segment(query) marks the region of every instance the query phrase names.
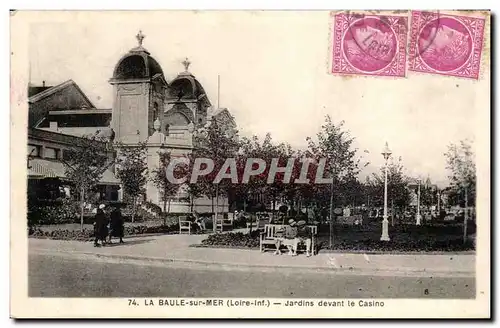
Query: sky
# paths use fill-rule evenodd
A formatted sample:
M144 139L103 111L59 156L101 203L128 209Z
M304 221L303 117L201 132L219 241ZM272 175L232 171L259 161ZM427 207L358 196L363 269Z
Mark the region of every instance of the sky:
M383 164L382 149L387 141L395 159L401 157L409 176L429 178L440 186L446 186L448 181L444 154L449 143L465 139L475 140L485 122L478 113L489 112L489 73L483 61L480 81L434 75L408 72L406 78L367 77L360 76L346 77L329 74L329 67L331 47L330 21L329 12L192 12L88 12L41 15L31 25L29 36L29 79L36 84L56 85L70 79L74 80L88 96L97 108L112 108L113 90L109 82L115 65L124 54L137 45L136 35L140 29L145 36L143 45L160 64L168 82L184 69L181 63L187 56L191 63L190 70L204 87L212 104L228 108L234 117L243 136L271 134L276 142L287 142L296 147L306 147L306 136L314 137L324 121L325 115L330 115L334 122L345 121L345 127L355 139L355 144L367 165L363 170L361 178L379 170ZM217 78L220 74L220 98L217 100Z

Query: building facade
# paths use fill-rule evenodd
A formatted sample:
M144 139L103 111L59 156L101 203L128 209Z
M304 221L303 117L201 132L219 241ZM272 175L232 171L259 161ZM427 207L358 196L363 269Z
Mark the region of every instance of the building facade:
M111 109L97 109L74 81L69 80L56 86L29 86L29 152L38 146L47 149L52 147L35 142L35 134L45 134L45 143L49 143L69 137L76 138L92 134L99 134L103 136L113 136L113 141L132 147L146 141L148 171L152 173L159 165L159 151L169 151L172 157L182 156L193 151L193 139L196 132L209 126L214 120L227 131L234 131L236 124L234 118L227 109L213 107L201 83L189 70L190 63L187 58L182 62L184 70L168 82L159 63L143 46L144 35L140 32L136 36L138 45L125 54L117 61L109 81L112 87L113 105ZM185 186L181 186L177 195L172 197L169 206L170 212L188 212L193 209L199 212L211 212L215 210L212 200L204 197L190 200ZM152 182L147 180L145 200L160 205L162 201L161 193ZM219 201L218 212L228 212L228 200L222 197ZM115 175L115 167L112 172L105 174L107 180L113 180L113 185L120 184ZM57 149L61 149L60 154L64 152L64 147L61 143ZM62 155L56 155L51 161L57 162L57 157ZM45 150L41 153L49 154L52 150Z

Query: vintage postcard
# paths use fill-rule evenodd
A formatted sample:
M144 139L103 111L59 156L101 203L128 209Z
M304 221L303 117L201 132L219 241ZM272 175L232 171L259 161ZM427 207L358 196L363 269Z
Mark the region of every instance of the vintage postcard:
M11 317L19 318L490 318L490 259L490 11L450 11L430 10L356 11L11 11L11 18L11 258Z

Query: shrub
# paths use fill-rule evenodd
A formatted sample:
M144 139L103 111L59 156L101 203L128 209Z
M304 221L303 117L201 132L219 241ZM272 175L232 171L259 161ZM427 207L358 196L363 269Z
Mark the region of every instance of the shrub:
M177 225L173 225L167 226L164 225L150 226L141 225L137 226L126 226L125 229L125 235L137 235L155 233L166 233L177 232L179 228L178 227L178 223Z
M215 234L211 235L206 239L202 241L202 245L219 246L242 247L255 248L259 247L259 232L255 231L251 234L238 232L236 233L231 233Z
M29 236L35 238L44 238L58 240L66 240L89 241L94 239L94 233L93 229L86 229L82 232L78 230L57 229L50 231L45 231L39 228L30 228L28 231ZM156 233L163 233L165 234L178 232L178 224L167 226L162 225L150 226L143 225L133 226L125 226L124 235L136 235Z
M79 208L78 203L70 199L57 199L59 200L45 201L36 201L28 203L28 213L27 217L28 221L28 226L33 227L40 225L71 223L79 218Z
M424 240L409 240L405 242L397 241L385 242L378 240L346 240L336 241L332 248L334 250L357 251L368 251L391 252L447 252L470 251L476 249L473 241L469 240L464 244L462 238L455 238L448 240L432 240L428 239ZM326 248L327 241L323 241L320 246L320 248Z
M93 239L94 234L93 230L85 229L84 231L64 230L62 229L50 231L44 231L40 229L34 229L30 231L30 236L36 238L45 238L57 240L72 240L85 241L89 241Z
M162 208L158 205L149 201L147 201L143 203L143 205L144 207L152 212L156 213L156 215L160 215L162 212Z

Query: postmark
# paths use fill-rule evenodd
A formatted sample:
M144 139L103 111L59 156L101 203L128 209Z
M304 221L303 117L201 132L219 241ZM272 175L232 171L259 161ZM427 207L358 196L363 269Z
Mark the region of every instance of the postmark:
M411 71L477 79L479 75L485 20L481 18L453 15L442 15L438 16L430 12L413 11L411 15L412 19L410 34L409 55L408 69Z
M345 74L404 77L406 73L406 59L407 25L408 20L406 16L383 15L370 15L360 14L340 13L334 15L333 33L332 74Z

